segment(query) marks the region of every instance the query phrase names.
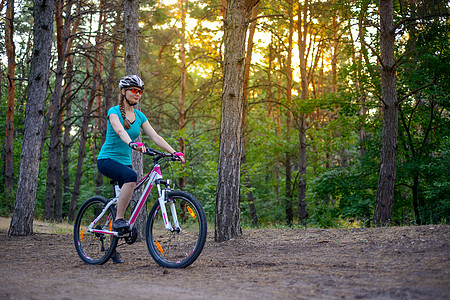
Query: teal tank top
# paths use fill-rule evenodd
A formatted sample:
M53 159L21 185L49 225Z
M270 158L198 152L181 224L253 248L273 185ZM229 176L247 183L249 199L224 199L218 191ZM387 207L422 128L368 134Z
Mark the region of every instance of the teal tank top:
M109 158L122 164L127 165L131 165L131 149L119 136L114 130L109 120L109 116L113 114L117 115L122 125L124 124L124 120L121 114L119 106L115 106L109 109L107 117L107 124L106 139L102 147L98 156L98 159L105 159ZM134 111L136 118L134 122L131 125L130 129L125 129L128 134L133 141L140 135L141 125L147 121L146 117L141 111L134 109Z

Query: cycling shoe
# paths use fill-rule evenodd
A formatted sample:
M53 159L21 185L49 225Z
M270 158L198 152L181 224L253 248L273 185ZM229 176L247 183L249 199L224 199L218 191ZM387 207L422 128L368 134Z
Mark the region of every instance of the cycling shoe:
M117 219L119 220L115 220L112 227L113 229L113 230L117 231L122 234L128 232L130 228L126 221L123 219Z

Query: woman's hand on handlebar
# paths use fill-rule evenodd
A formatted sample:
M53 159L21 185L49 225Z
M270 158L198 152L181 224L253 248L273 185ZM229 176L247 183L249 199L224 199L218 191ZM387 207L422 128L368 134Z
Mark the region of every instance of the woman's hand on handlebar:
M185 158L183 153L181 152L175 152L172 154L175 158L176 156L184 165L185 161Z
M139 151L143 153L146 153L146 148L144 144L140 142L130 142L129 145L133 150L135 150Z

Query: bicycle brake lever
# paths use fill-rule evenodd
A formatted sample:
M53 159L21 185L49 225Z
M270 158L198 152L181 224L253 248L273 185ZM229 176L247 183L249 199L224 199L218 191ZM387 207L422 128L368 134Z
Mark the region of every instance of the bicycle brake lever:
M150 156L154 156L158 154L154 151L154 150L150 148L146 148L146 150L145 154L149 155Z
M180 157L174 154L172 154L170 158L171 161L181 161Z

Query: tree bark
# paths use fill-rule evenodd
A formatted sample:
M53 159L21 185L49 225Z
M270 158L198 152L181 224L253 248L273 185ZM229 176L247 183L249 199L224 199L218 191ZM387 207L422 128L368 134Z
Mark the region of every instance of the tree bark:
M336 11L334 11L332 17L332 31L333 29L332 37L332 41L333 45L331 51L331 62L332 72L331 70L332 76L332 85L331 89L332 93L337 93L337 67L338 45L338 29ZM306 20L306 15L305 17L305 22Z
M5 23L5 47L8 60L7 79L7 101L5 143L5 190L8 203L13 203L14 183L13 152L14 130L14 117L15 95L15 70L16 66L15 59L15 45L13 40L14 28L13 26L14 22L14 0L9 0L7 3Z
M44 216L45 220L52 220L56 217L57 221L62 221L62 197L61 180L62 176L61 157L62 119L61 102L62 104L62 92L63 78L65 74L64 70L67 52L67 43L70 30L70 14L72 3L70 0L66 5L66 17L63 25L62 9L64 5L64 0L57 0L55 3L55 13L57 36L57 45L58 57L55 80L54 88L51 99L53 110L52 120L50 132L49 155L47 170L46 197Z
M367 108L366 103L366 93L364 89L361 89L360 81L362 76L361 71L361 67L359 67L357 72L357 76L355 79L355 88L360 94L361 108L360 113L361 123L359 133L360 142L361 146L360 150L360 154L363 155L366 153L366 147L365 143L366 135L365 129L366 123ZM358 16L358 38L360 42L360 46L361 48L357 59L354 59L355 63L357 61L362 62L365 56L366 51L366 47L363 41L365 40L366 28L363 24L367 11L368 3L363 5L361 10Z
M105 99L104 118L106 118L107 113L110 108L114 106L115 101L114 92L117 88L114 82L115 73L116 65L116 60L118 51L118 47L119 33L117 29L114 33L114 37L112 40L112 45L110 54L110 58L108 74L105 86ZM115 20L116 28L120 24L122 19L121 16L121 12L117 12ZM106 125L104 127L103 135L106 135Z
M104 86L104 97L103 106L101 110L101 116L98 118L102 118L104 120L100 124L101 140L100 145L104 144L106 137L107 124L106 119L107 113L112 106L113 108L115 101L114 92L117 88L114 82L116 65L116 61L118 49L118 41L120 39L117 27L121 22L122 11L121 10L116 13L114 24L116 24L116 29L113 34L112 43L108 65L109 65L109 69L108 67L106 82ZM102 194L103 179L104 175L97 170L96 187L96 194Z
M8 233L9 236L18 235L29 235L33 233L33 222L39 166L41 145L43 129L42 124L44 116L45 106L45 101L48 84L53 28L53 22L54 0L35 0L34 5L34 24L33 28L34 44L31 64L26 111L24 135L21 156L20 170L17 188L15 208Z
M251 19L254 20L251 24L249 30L249 34L247 44L246 60L244 76L244 93L243 120L242 128L243 136L243 149L242 158L243 172L245 175L245 183L246 187L249 191L247 193L247 201L249 206L250 214L252 220L252 224L254 227L258 227L258 220L253 194L251 190L252 185L249 176L247 169L246 149L247 143L247 125L246 121L247 117L248 97L248 89L250 72L252 55L253 45L253 39L256 28L256 18L258 14L258 4L252 8Z
M307 213L306 210L306 189L307 153L306 134L307 130L306 117L304 113L300 113L298 117L299 143L299 164L300 168L299 171L298 194L297 211L299 223L306 226ZM308 85L309 87L309 80L306 67L307 63L306 44L308 25L308 21L307 17L308 11L308 1L306 0L305 1L302 11L300 8L300 4L299 2L298 19L298 36L299 58L300 64L301 86L301 97L302 101L306 101L309 94ZM302 17L302 13L303 11L303 19Z
M68 55L66 58L66 77L63 96L64 108L64 131L62 153L62 159L63 173L62 177L63 191L64 196L63 201L70 204L70 165L69 167L70 160L69 156L71 140L71 135L70 133L72 125L71 116L72 118L72 85L74 74L74 64L73 55ZM71 34L68 40L67 51L68 53L72 49L73 41L80 22L80 17L77 17L74 21L71 30ZM77 2L75 14L78 16L81 9L81 2Z
M67 98L71 97L67 95L65 97L67 102L64 106L64 112L65 116L64 125L64 130L62 150L62 164L63 172L62 170L63 197L63 201L69 203L70 201L70 154L71 136L70 132L72 127L71 123L72 111L72 101ZM65 87L65 91L70 93L72 87L73 75L73 58L69 57L67 63L67 80Z
M185 140L184 135L186 124L186 112L185 108L186 92L186 79L187 73L186 54L186 50L185 46L186 42L185 36L186 30L186 19L187 9L185 0L180 0L181 14L181 19L180 42L181 40L180 49L180 58L181 62L180 73L180 87L179 110L178 129L180 133L179 144L179 148L180 152L185 153ZM186 184L186 180L185 176L182 176L179 181L180 188L183 189Z
M398 131L398 108L396 86L396 69L394 53L395 39L395 30L393 20L393 0L379 0L379 7L381 31L380 30L381 70L382 104L383 119L382 122L381 161L377 192L376 197L376 203L374 217L375 225L382 226L390 225L392 221L392 210L393 206L396 175L397 141Z
M83 170L83 165L86 152L86 147L88 136L88 128L91 118L91 113L93 105L95 98L95 94L97 90L98 82L97 76L98 72L97 65L98 64L94 63L93 70L93 85L91 89L91 93L84 103L83 108L83 113L82 122L80 130L80 139L77 158L77 167L75 177L74 186L72 191L72 195L71 202L69 210L69 221L73 221L75 217L76 208L80 192L81 181Z
M125 33L124 39L125 43L125 66L127 75L136 75L140 76L139 53L139 26L138 28L139 18L138 12L139 8L139 0L125 0L123 1Z
M80 133L80 138L77 161L77 167L71 201L69 209L69 220L71 221L74 219L79 196L80 194L81 181L83 170L84 159L86 154L86 145L89 137L88 130L89 125L92 118L91 114L94 103L97 98L102 81L102 74L101 73L103 69L101 63L103 60L103 51L98 50L103 43L102 34L102 30L101 30L103 23L104 12L100 11L98 27L95 46L97 50L93 63L92 72L92 86L89 97L87 97L83 106L83 112ZM100 6L102 6L102 0Z
M277 138L281 138L281 97L282 97L280 89L281 85L281 75L276 74L277 84L277 93L276 97L277 103L275 107L275 116L274 116L276 124L275 125L275 133ZM277 156L275 168L275 177L276 181L275 188L276 196L279 203L281 203L280 180L281 161L282 157L281 158L281 153L277 153ZM269 95L272 95L271 88L272 85L271 80L272 67L271 65L273 60L274 52L276 52L276 48L275 50L273 46L270 48L269 73L268 71L269 76L268 81L269 79ZM274 44L273 39L271 42L272 46Z
M292 84L293 80L292 67L293 34L294 31L293 0L288 1L289 24L288 45L288 49L286 65L286 90L287 104L289 108L292 108L293 101L292 100ZM293 225L293 198L292 175L292 162L293 156L289 150L285 154L286 181L285 186L286 190L285 205L285 215L286 223L289 227ZM289 145L291 142L291 134L293 122L293 115L291 109L288 109L286 114L287 116L287 141Z
M136 75L140 76L139 53L139 26L138 28L139 18L138 14L139 8L139 0L123 0L125 34L124 38L125 42L125 59L126 75ZM145 236L145 232L147 213L147 207L143 205L143 209L136 220L136 224L140 240ZM132 164L134 169L137 173L139 178L143 178L143 157L141 153L137 151L132 151ZM132 201L137 202L139 193L133 193ZM141 135L135 140L137 141L141 141ZM139 102L136 109L140 109L141 105Z
M105 5L104 0L100 0L100 14L98 28L99 33L96 38L96 46L98 53L99 79L99 83L97 87L96 97L95 104L95 116L94 137L97 142L97 137L99 131L100 133L100 145L96 142L94 143L93 156L93 162L95 166L97 163L97 156L99 152L105 138L106 130L106 122L105 118L106 114L103 113L102 108L106 106L103 102L103 93L104 85L103 87L104 59L105 42L106 30L106 18L107 20ZM97 171L97 175L95 181L95 194L100 196L102 192L103 178L103 174Z
M244 1L230 0L227 5L226 17L224 21L224 37L225 51L224 58L221 126L221 140L220 144L216 196L215 227L215 241L220 242L229 240L242 234L240 223L240 167L242 151L242 128L243 94L245 59L245 41L248 22L252 7L257 4L259 0L248 0Z

